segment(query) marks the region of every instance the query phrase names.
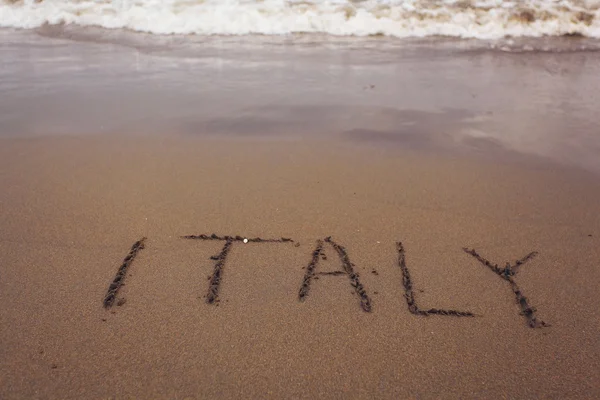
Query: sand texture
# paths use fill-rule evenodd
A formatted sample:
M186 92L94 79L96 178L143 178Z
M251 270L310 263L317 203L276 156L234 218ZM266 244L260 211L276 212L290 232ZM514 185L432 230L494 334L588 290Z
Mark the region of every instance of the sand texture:
M592 398L600 396L600 247L599 180L595 174L519 160L495 163L482 158L436 154L383 146L358 146L333 140L261 140L192 137L108 136L0 139L0 399L35 398L515 398Z

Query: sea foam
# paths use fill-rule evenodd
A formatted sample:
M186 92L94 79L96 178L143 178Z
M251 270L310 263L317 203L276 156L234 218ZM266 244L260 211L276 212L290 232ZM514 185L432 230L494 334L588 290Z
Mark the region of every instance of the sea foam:
M0 27L35 28L47 24L69 24L125 29L160 34L234 35L259 34L321 33L350 36L383 35L397 37L416 37L441 36L488 39L507 37L528 37L577 35L594 38L600 37L600 0L589 1L581 0L527 0L513 1L491 0L468 1L444 0L374 0L358 1L332 0L287 1L281 0L0 0Z

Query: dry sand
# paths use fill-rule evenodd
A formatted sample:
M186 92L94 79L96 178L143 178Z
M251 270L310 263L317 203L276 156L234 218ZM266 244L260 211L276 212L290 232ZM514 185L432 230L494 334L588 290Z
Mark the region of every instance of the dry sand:
M344 143L337 140L288 140L226 139L159 135L26 138L1 138L0 159L0 398L315 398L541 398L592 398L600 396L600 297L600 250L599 179L591 173L516 158L510 162L491 162L486 158ZM364 312L348 276L315 275L304 303L297 296L318 239L330 236L344 247L373 305L370 313ZM461 248L472 248L501 267L533 251L540 252L513 277L547 327L530 329L508 284ZM233 243L224 265L218 303L211 305L205 302L211 273L224 242L180 239L180 235L214 234L269 238L290 237L294 243ZM419 309L440 308L474 312L476 317L420 316L409 313L395 242L402 241ZM101 304L111 281L135 240L147 237L145 248L138 253L116 298L127 301L106 311ZM344 270L335 249L326 243L315 272Z

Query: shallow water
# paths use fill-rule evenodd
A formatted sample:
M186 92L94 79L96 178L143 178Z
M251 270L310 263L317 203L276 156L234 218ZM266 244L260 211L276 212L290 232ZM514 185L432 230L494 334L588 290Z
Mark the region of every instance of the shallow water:
M563 51L542 51L548 40L526 42L528 47L538 46L541 51L523 51L523 43L513 43L515 51L501 51L505 44L446 40L405 41L380 38L346 40L282 37L169 37L70 27L49 27L39 30L2 30L0 50L0 136L104 134L108 133L266 136L272 139L333 138L360 143L370 143L433 150L456 150L486 154L535 156L600 173L600 139L598 135L600 100L600 54L594 51L578 51L577 42L556 40L554 49L562 47Z

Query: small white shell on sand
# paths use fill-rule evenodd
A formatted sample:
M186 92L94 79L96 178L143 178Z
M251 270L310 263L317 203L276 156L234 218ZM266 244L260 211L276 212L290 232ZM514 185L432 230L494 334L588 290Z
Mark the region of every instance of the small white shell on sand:
M243 243L248 243L248 239L246 238L244 238L243 241Z

